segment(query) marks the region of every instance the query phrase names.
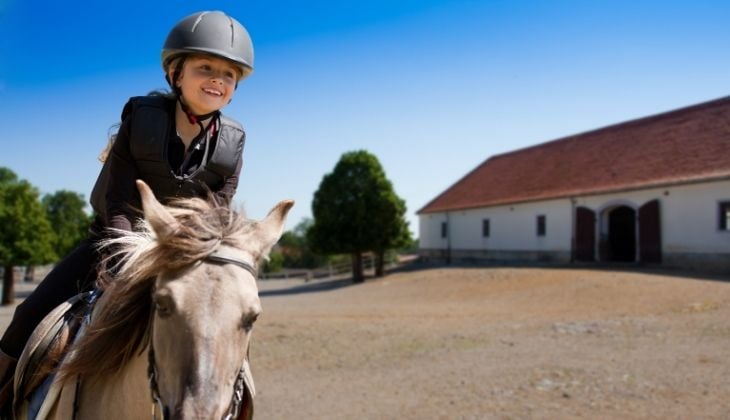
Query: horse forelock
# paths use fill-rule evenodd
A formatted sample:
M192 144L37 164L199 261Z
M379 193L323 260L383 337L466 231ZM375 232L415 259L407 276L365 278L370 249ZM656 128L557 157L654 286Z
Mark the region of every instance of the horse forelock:
M175 231L169 235L158 237L149 223L141 219L135 232L118 232L116 237L107 241L101 246L117 250L111 258L120 261L118 278L136 281L156 276L161 273L177 270L205 257L222 245L244 248L248 234L256 223L248 220L240 213L219 205L213 200L204 200L197 198L173 200L167 209L177 222Z
M102 242L101 247L109 256L105 261L116 274L110 282L99 284L104 291L86 332L75 345L67 362L61 368L60 375L67 378L78 374L94 376L107 374L119 370L137 354L145 350L149 337L152 308L151 296L158 275L177 271L205 257L222 245L243 249L250 232L255 228L255 222L246 219L243 214L220 205L213 200L192 198L172 201L167 208L178 223L174 233L159 238L149 223L141 219L133 232L115 230L113 237Z

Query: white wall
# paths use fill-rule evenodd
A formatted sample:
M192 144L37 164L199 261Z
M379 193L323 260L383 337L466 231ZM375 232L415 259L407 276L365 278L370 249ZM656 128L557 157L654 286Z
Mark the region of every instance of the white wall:
M419 215L419 236L421 249L446 249L450 243L450 249L491 250L570 251L573 226L571 199L561 199L460 211ZM730 200L730 180L707 183L648 189L575 198L575 206L584 206L596 211L598 217L603 210L619 205L626 205L637 210L642 205L654 199L659 199L662 234L662 252L687 252L730 253L730 232L718 230L718 202ZM539 213L547 216L546 237L536 236L536 217ZM486 218L490 219L491 228L490 237L482 239L482 220ZM441 223L449 218L449 238L441 238Z
M419 216L420 247L426 249L446 249L450 243L450 249L467 249L474 250L481 249L523 251L539 250L544 251L569 250L571 241L571 209L569 200L565 199L486 208L424 215ZM537 215L546 215L546 236L537 236ZM482 237L482 219L490 219L490 237ZM449 226L449 237L441 238L441 223L448 220Z
M657 198L660 202L660 212L662 236L662 252L730 252L730 232L718 230L718 202L723 201L730 201L730 181L713 182L634 191L621 193L585 197L577 199L577 204L590 208L598 213L603 210L616 204L630 206L637 210L642 204Z

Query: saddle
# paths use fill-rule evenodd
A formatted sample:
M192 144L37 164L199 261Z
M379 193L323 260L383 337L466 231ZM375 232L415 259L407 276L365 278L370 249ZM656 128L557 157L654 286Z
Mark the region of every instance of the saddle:
M34 393L55 370L63 358L68 348L73 342L83 321L84 316L88 313L90 306L89 297L95 292L86 292L73 297L60 305L47 315L34 331L29 340L17 364L14 386L14 396L13 407L16 413L24 400L28 400Z

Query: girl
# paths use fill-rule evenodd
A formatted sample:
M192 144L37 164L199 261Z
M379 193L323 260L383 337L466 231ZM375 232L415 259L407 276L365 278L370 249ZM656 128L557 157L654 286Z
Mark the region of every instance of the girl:
M91 204L97 216L86 239L68 256L56 266L25 301L17 307L13 318L0 343L0 417L12 406L12 386L15 364L34 328L53 308L80 292L90 289L97 277L97 269L101 259L95 245L111 228L131 230L141 208L140 198L135 185L135 179L142 179L151 187L159 201L174 197L202 196L212 192L220 202L229 205L236 190L241 167L245 133L239 123L222 115L219 111L231 101L239 82L253 71L253 50L250 36L240 23L221 12L199 12L184 18L171 29L162 50L162 66L172 93L168 95L153 94L149 96L131 98L123 109L120 127L91 196Z

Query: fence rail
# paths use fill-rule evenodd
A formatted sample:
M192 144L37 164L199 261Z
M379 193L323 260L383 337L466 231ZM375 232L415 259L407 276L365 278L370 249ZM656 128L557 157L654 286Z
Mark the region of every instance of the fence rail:
M352 262L346 262L338 264L329 264L327 267L315 269L284 269L278 272L270 273L260 273L259 278L264 280L273 279L295 279L293 278L304 279L307 281L317 279L328 279L348 273L352 271ZM362 258L363 268L366 274L373 274L375 269L375 257L371 254L363 254ZM386 269L397 265L396 263L391 263L386 265Z

